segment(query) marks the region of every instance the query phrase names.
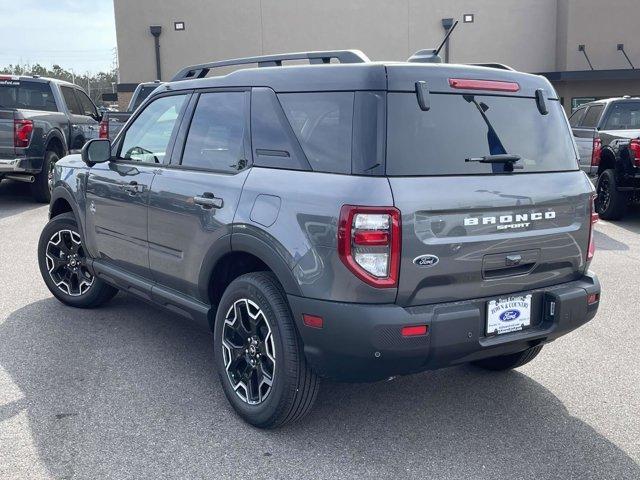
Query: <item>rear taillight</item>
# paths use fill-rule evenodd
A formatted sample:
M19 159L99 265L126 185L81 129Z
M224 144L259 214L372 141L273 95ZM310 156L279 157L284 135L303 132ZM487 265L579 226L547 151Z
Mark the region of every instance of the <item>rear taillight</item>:
M517 92L521 89L517 82L513 82L490 80L466 79L449 78L449 86L456 89L475 90L500 91L511 92Z
M592 147L591 166L598 166L600 163L602 146L601 139L598 137L594 137Z
M109 125L107 120L102 120L99 125L99 138L104 139L108 139L109 137Z
M28 146L32 135L33 129L33 120L14 119L14 146L17 148L24 148Z
M587 255L586 259L589 263L594 256L595 250L595 245L593 236L594 226L597 222L599 218L595 210L595 196L592 195L590 203L590 216L589 235L589 239Z
M380 288L389 288L397 286L400 262L400 248L401 244L400 213L398 209L391 207L366 207L346 205L341 208L338 235L338 249L341 260L351 272L368 284Z
M632 139L629 144L629 148L630 156L632 161L636 167L640 167L640 140L638 139Z

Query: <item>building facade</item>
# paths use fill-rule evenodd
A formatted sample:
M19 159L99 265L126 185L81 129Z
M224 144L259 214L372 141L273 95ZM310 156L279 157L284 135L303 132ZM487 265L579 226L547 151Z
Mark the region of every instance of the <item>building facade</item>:
M519 70L545 75L553 82L568 112L580 103L596 98L624 95L640 95L640 69L634 70L631 65L640 67L640 37L637 33L637 0L613 0L606 2L595 0L321 0L188 0L160 2L153 0L114 0L120 74L118 89L119 104L124 107L137 83L157 79L168 80L185 65L238 57L307 50L361 49L373 60L405 60L417 50L436 47L442 40L449 18L460 22L449 41L448 56L450 62L459 63L499 62Z

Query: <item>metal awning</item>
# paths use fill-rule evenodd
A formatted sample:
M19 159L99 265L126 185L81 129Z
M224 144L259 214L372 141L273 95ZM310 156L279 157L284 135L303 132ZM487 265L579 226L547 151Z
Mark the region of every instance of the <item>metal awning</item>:
M554 82L565 81L569 82L574 81L591 81L614 80L640 80L640 69L613 69L611 70L591 70L569 71L543 72L537 74L544 76L550 81Z

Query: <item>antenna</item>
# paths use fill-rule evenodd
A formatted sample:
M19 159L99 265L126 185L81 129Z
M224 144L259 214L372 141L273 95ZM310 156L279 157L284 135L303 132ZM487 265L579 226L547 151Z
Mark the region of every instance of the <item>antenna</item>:
M442 42L439 47L435 50L434 55L439 55L439 54L441 50L444 46L448 39L451 34L456 27L459 22L460 21L456 20L452 27L449 29Z

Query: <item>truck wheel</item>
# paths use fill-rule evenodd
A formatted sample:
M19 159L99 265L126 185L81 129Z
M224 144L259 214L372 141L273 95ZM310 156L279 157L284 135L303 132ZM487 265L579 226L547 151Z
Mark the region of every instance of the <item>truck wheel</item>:
M239 416L249 423L260 428L275 428L302 418L310 411L317 395L319 384L318 378L307 364L291 313L286 298L276 277L271 272L255 272L240 276L227 287L218 306L214 329L214 354L216 367L225 395Z
M597 186L596 210L600 217L606 220L617 220L623 217L627 211L628 197L624 193L617 190L618 184L614 169L607 169L601 173L598 179Z
M494 357L489 358L472 362L475 365L481 368L494 371L510 370L524 365L530 362L539 354L542 349L543 345L537 345L521 352L513 354Z
M63 303L74 307L85 308L97 307L110 299L117 293L117 289L105 283L90 272L87 267L87 258L75 217L70 213L65 213L50 220L41 233L38 246L38 259L40 271L45 283L52 294Z
M35 176L34 183L31 184L32 191L32 195L36 201L43 203L50 203L53 175L53 171L55 164L59 159L58 154L54 151L47 151L46 150L41 172Z

